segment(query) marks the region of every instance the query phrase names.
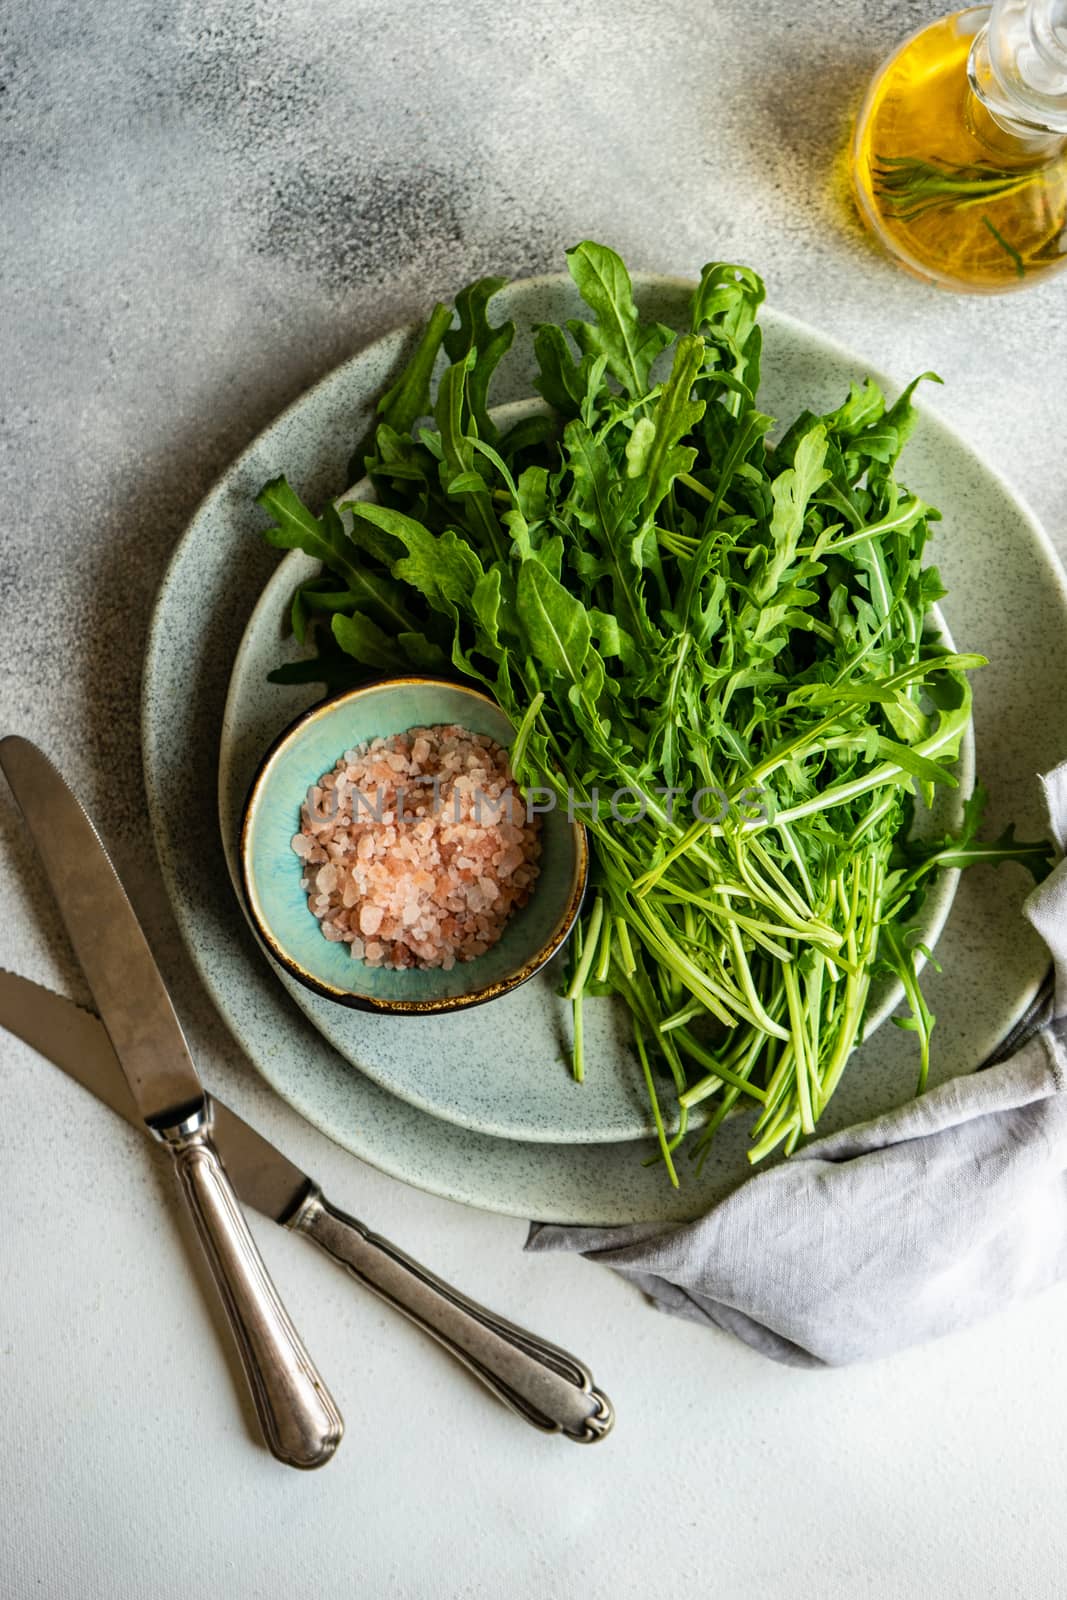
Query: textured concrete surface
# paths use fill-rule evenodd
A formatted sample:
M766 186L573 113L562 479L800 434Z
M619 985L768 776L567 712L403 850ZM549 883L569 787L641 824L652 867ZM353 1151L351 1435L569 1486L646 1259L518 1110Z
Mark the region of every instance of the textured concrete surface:
M139 774L137 694L147 615L170 549L213 476L301 388L367 339L485 270L524 273L557 266L563 246L589 234L616 245L634 266L690 274L711 256L752 262L779 306L808 318L902 378L931 365L947 380L939 408L1020 486L1064 550L1067 461L1061 440L1067 280L996 301L949 299L910 281L870 251L840 197L839 155L853 101L886 48L937 9L912 3L595 0L502 6L471 0L420 8L387 0L9 2L0 14L0 479L6 520L0 551L0 722L46 743L95 811L151 928L211 1076L376 1225L495 1303L593 1357L624 1418L616 1439L593 1455L529 1436L294 1239L270 1238L271 1259L349 1417L349 1442L328 1474L296 1480L255 1449L179 1244L173 1206L138 1144L24 1050L3 1045L0 1266L0 1589L13 1596L332 1595L637 1594L659 1582L680 1594L1054 1595L1063 1566L1066 1293L1053 1294L949 1345L824 1379L773 1370L722 1340L653 1318L623 1286L575 1261L522 1261L518 1225L464 1211L362 1172L269 1098L210 1015L174 937L152 861ZM6 798L0 797L0 963L82 993Z

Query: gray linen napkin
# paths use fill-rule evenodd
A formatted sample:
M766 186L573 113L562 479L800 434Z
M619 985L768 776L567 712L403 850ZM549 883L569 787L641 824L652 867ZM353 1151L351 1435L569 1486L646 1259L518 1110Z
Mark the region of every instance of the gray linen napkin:
M694 1223L581 1229L533 1224L525 1247L531 1251L575 1250L633 1280L662 1310L723 1329L775 1360L801 1366L839 1365L884 1354L949 1333L1067 1276L1067 1020L1067 933L1067 861L1062 861L1026 901L1026 915L1048 944L1054 963L1055 986L1028 1018L984 1071L962 1076L875 1120L816 1140L779 1165L748 1180ZM1063 853L1067 828L1067 761L1042 780L1054 839Z

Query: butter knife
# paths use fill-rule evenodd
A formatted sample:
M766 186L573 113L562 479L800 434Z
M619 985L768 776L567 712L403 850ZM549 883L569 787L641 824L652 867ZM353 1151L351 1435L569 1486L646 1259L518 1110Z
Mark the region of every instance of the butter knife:
M578 1442L596 1442L612 1427L613 1409L584 1365L564 1351L502 1319L432 1274L395 1246L331 1204L311 1178L214 1096L214 1138L239 1198L269 1218L309 1239L365 1286L431 1335L513 1410L542 1431L559 1433ZM0 1024L36 1049L134 1126L141 1123L105 1028L93 1014L31 980L0 970Z
M276 1458L293 1467L311 1470L328 1462L340 1444L344 1422L286 1312L259 1253L213 1140L213 1103L204 1090L168 994L136 916L91 821L53 764L29 740L11 735L0 741L0 763L36 846L41 864L113 1045L116 1059L136 1108L135 1117L166 1146L236 1343L266 1442Z

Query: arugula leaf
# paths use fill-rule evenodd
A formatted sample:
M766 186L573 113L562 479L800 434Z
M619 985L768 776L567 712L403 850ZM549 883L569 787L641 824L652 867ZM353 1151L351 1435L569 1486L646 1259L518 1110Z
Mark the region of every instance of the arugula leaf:
M568 270L595 319L593 324L572 320L566 326L584 354L605 356L608 371L629 395L638 399L648 390L650 368L657 357L675 338L674 330L660 324L642 324L634 304L631 279L620 257L608 248L586 240L567 251Z
M477 361L478 352L473 348L446 370L441 379L435 410L442 450L441 481L446 492L453 492L469 504L474 524L484 549L497 558L503 557L503 542L485 478L478 469L479 455L466 431L467 409L467 376Z
M378 403L377 411L380 423L396 434L410 433L418 419L430 413L430 384L436 360L453 317L452 309L439 303L434 307L413 356L394 384L384 393ZM374 430L357 449L349 464L349 476L353 481L363 475L364 460L374 446Z
M353 616L333 615L331 626L334 637L343 651L365 666L386 671L403 670L404 658L392 639L365 616L357 613Z
M974 840L965 845L947 845L926 856L926 868L958 869L980 864L996 867L1012 861L1028 869L1036 884L1045 880L1055 863L1056 851L1049 840L1023 842L1015 839L1015 825L1010 823L994 841Z
M487 642L496 650L500 645L501 579L501 567L495 564L488 572L482 572L476 580L471 596L472 609Z
M777 475L771 486L773 509L769 529L772 551L763 575L756 585L756 597L763 603L774 594L788 569L795 561L809 503L816 491L827 481L829 474L824 464L826 456L826 432L822 424L817 424L800 438L793 456L793 465Z
M447 665L448 658L437 643L420 632L402 632L397 634L396 639L408 663L424 672L438 672Z
M932 841L905 840L900 847L900 854L912 867L903 879L902 890L909 892L928 875L939 870L959 869L982 864L995 867L1014 861L1028 870L1037 884L1045 880L1055 863L1056 852L1050 840L1016 841L1014 824L1009 824L994 841L981 841L978 836L988 799L988 790L979 782L964 806L962 825L957 832Z
M697 456L697 447L679 442L691 433L705 412L705 401L692 398L693 386L703 364L704 342L698 337L686 336L678 342L670 378L660 396L650 417L643 417L636 425L630 441L641 427L646 428L646 442L632 462L627 446L627 471L629 476L644 478L641 506L645 519L653 517L677 478L689 472Z
M333 505L327 505L321 517L315 518L302 503L283 476L266 483L256 502L276 518L277 526L264 530L263 537L276 548L300 549L346 581L355 603L365 606L386 625L413 628L416 621L401 599L400 592L384 578L355 561L339 515Z
M330 691L341 691L358 686L366 677L366 672L359 669L351 659L339 652L335 655L323 652L318 655L282 665L272 670L267 676L267 682L282 685L321 685Z
M399 434L410 433L419 419L430 413L430 383L437 356L452 323L453 311L440 303L435 305L412 360L393 386L384 393L377 407L380 421Z
M584 605L572 595L537 560L528 560L519 567L516 591L517 614L528 653L551 674L555 674L577 685L581 684L585 664L591 648L591 623Z
M571 492L564 503L563 512L587 532L600 558L584 566L587 573L608 578L611 592L611 608L636 637L648 637L652 628L643 597L639 564L633 560L632 537L635 526L632 494L624 496L606 444L596 438L583 421L575 420L564 431L564 449L571 476Z
M533 348L538 364L538 376L534 379L535 388L563 417L579 417L587 388L586 375L592 363L591 357L580 362L575 360L563 329L556 324L537 326L534 335Z
M488 302L508 283L504 277L487 277L471 285L457 296L456 309L459 315L459 327L445 334L444 347L453 365L472 355L467 378L467 393L470 412L480 438L494 444L500 436L487 411L488 387L497 366L512 344L515 332L515 324L509 321L492 328L486 316Z
M453 529L446 528L439 534L432 533L422 524L400 512L382 506L360 503L351 507L356 521L369 523L385 532L400 543L407 553L392 563L393 576L409 585L420 594L432 608L452 614L456 608L470 609L473 589L485 573L476 553Z

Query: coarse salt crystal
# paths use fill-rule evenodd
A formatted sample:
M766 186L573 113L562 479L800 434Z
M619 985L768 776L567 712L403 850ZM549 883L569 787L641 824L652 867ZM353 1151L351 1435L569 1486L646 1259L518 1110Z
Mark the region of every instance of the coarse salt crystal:
M452 968L457 962L473 959L495 944L512 912L526 903L538 871L540 818L528 819L511 777L506 752L486 735L475 736L456 725L417 729L344 752L334 769L309 788L300 830L291 846L307 869L300 882L327 941L349 943L353 957L373 966Z

